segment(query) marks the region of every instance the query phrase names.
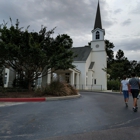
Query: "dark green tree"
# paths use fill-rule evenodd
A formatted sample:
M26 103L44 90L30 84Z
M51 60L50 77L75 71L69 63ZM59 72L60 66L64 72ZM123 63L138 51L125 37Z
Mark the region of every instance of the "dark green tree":
M67 34L59 35L55 38L51 37L54 32L55 28L47 32L47 28L42 26L42 27L39 33L35 32L30 32L29 33L28 28L24 31L23 32L23 28L19 28L19 22L17 19L15 26L14 26L11 21L11 27L9 28L8 29L7 24L2 24L0 30L1 34L0 39L2 40L0 43L0 50L3 54L2 59L4 63L3 64L4 67L10 67L14 69L17 73L20 73L20 76L25 78L28 82L28 89L31 90L31 86L34 80L38 79L38 77L47 75L50 69L53 70L50 72L52 72L59 69L65 69L72 68L76 67L71 63L73 62L74 54L70 49L72 46L72 40Z
M106 49L107 57L107 64L111 64L109 63L113 62L114 58L114 54L113 49L115 47L113 43L108 40L105 40Z
M3 79L3 71L4 69L1 65L0 67L0 87L3 87L4 86Z
M103 68L104 72L105 70L109 76L109 80L111 77L111 72L112 74L111 66L114 62L114 55L113 48L115 47L113 43L108 40L105 40L105 44L107 56L107 68Z
M135 68L135 71L134 71L139 78L140 76L140 62L137 62L137 64Z
M113 63L111 63L110 67L111 71L110 76L111 74L110 79L116 79L114 80L118 79L122 79L123 75L131 76L130 75L129 71L130 67L130 64L128 60L124 55L124 52L122 50L118 50L116 55L116 59L114 59Z
M131 61L130 62L131 67L129 68L130 72L130 73L134 73L138 76L140 77L140 62L138 62L135 60Z
M117 52L116 56L116 60L121 61L121 60L125 60L126 59L124 55L124 52L123 51L119 49Z
M122 79L123 75L127 75L125 76L130 77L131 74L130 71L131 66L129 61L126 59L121 61L115 60L114 59L114 63L111 64L111 69L110 67L111 71L110 76L111 74L110 79L114 79L114 80L118 79Z

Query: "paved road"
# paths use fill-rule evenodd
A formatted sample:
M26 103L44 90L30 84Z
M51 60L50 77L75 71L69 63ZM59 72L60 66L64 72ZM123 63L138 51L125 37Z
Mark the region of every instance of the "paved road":
M119 94L107 93L99 93L85 92L81 92L81 97L79 98L67 100L50 101L42 102L37 102L25 103L0 107L0 140L92 140L96 139L101 140L121 140L119 139L128 140L140 140L140 109L136 114L132 110L132 97L130 97L129 106L128 108L125 108L123 101L123 96Z

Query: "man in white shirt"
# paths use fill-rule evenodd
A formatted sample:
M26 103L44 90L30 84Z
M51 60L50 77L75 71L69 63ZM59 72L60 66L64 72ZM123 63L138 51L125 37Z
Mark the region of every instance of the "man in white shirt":
M130 89L129 84L128 80L127 80L125 75L124 74L123 79L121 82L120 89L120 93L124 92L123 93L124 97L124 101L127 108L128 106L129 95Z

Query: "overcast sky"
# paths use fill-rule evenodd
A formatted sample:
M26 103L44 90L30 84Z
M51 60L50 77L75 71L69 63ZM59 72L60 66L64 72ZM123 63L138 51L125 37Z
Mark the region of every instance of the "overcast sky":
M91 41L92 37L91 30L93 29L97 7L98 0L0 0L0 23L3 23L3 20L10 23L9 18L10 16L12 19L14 24L17 18L18 20L19 18L20 26L26 28L29 24L30 26L29 30L38 32L41 28L41 24L42 25L46 26L49 30L56 27L54 37L59 34L68 34L73 40L73 47L79 47L87 45ZM100 0L100 8L102 23L102 28L105 29L105 38L111 42L113 42L115 46L114 50L115 54L119 49L123 50L125 56L130 60L135 60L140 61L140 26L139 28L140 22L140 0Z

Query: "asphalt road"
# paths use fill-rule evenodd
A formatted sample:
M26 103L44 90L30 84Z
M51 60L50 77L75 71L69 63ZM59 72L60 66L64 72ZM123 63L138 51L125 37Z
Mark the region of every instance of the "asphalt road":
M122 95L118 94L108 93L102 93L82 92L79 94L83 95L79 98L66 100L62 100L41 102L31 102L5 106L0 107L0 140L98 140L121 140L119 139L126 140L140 140L140 109L137 113L132 111L132 97L130 97L129 104L128 108L125 107Z

